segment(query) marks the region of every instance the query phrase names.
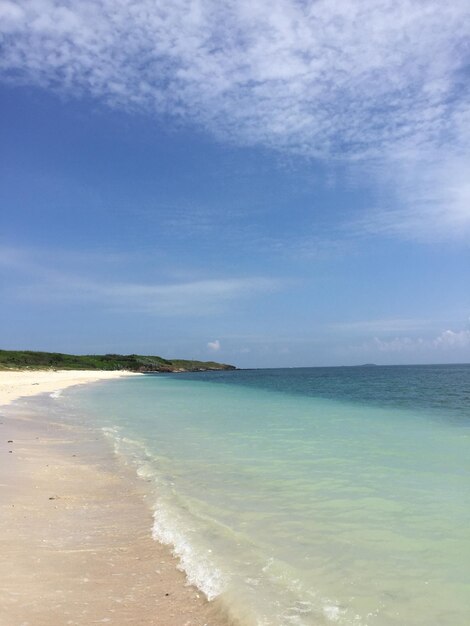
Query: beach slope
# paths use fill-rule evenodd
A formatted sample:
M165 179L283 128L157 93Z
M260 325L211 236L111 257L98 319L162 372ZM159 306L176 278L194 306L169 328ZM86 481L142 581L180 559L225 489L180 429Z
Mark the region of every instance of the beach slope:
M217 607L208 603L196 589L187 585L185 577L167 548L154 541L151 536L152 514L145 483L118 460L101 433L79 424L71 425L41 413L37 400L11 402L18 398L46 392L57 392L69 386L127 375L119 372L30 372L0 372L0 503L0 580L0 623L12 626L28 625L41 626L88 625L98 623L180 626L214 626L223 622L212 613Z

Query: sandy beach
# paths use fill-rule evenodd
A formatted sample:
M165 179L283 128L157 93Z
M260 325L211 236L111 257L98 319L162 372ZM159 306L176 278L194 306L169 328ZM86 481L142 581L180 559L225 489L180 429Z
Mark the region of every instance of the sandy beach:
M100 381L110 380L130 376L139 376L140 374L131 372L111 371L72 371L68 370L60 371L49 370L5 371L0 370L0 407L4 405L8 404L21 397L26 397L48 392L54 392L61 391L71 386Z
M74 426L51 420L46 414L39 420L27 401L12 402L18 398L62 390L68 386L112 379L126 374L115 372L49 372L45 371L11 372L0 372L0 432L1 470L0 573L0 624L11 626L45 626L86 625L98 623L179 626L214 626L223 622L215 614L216 604L208 603L199 591L189 585L168 549L151 538L152 519L151 508L147 504L146 484L118 460L103 435L81 425Z

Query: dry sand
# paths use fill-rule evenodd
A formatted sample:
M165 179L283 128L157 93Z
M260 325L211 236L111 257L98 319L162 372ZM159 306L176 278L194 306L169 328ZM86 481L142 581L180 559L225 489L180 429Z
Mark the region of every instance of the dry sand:
M151 626L219 626L226 621L219 616L217 603L208 603L196 589L188 585L168 549L151 538L152 517L147 485L118 460L101 434L83 425L71 426L37 414L26 401L0 408L0 626L53 626L101 624ZM0 401L4 403L21 396L58 390L70 385L115 377L115 373L77 372L0 372Z
M125 376L139 376L140 374L129 372L107 371L32 370L22 371L4 371L0 370L0 406L7 404L20 397L31 396L42 393L62 390L70 386L104 380L116 379Z

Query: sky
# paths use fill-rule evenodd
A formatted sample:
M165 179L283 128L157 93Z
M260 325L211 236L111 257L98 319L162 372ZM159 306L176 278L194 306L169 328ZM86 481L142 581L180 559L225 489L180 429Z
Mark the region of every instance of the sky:
M466 1L372 0L342 1L268 0L207 1L103 0L0 0L0 348L90 353L135 353L222 361L242 367L269 367L470 362L470 5Z

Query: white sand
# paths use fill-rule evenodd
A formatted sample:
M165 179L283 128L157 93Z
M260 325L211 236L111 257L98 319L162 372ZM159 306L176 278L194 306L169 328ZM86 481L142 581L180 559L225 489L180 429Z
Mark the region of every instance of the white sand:
M92 624L111 623L118 626L222 626L226 624L217 601L208 603L199 591L189 585L168 548L154 541L151 536L153 495L146 483L120 462L104 437L82 425L54 422L46 415L41 417L25 405L2 407L0 420L0 626L88 626ZM0 371L0 405L5 405L20 397L57 391L70 386L133 375L125 372L65 371Z
M36 395L37 394L58 391L71 386L104 380L108 380L128 376L136 376L141 375L133 372L113 371L88 371L56 370L0 371L0 405L8 404L20 397Z

